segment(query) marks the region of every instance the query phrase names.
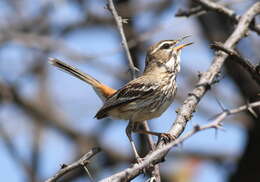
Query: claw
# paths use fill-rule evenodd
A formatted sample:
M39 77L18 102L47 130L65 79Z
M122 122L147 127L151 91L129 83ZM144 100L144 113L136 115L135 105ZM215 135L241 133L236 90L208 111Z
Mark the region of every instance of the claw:
M136 163L141 164L142 163L144 159L140 157L139 157L137 158L136 159Z
M135 159L135 163L132 163L132 166L136 165L140 165L144 160L143 158L138 157L136 158ZM141 172L144 174L146 174L147 170L146 172L146 168L142 168L144 169L141 169Z
M159 139L164 141L164 143L168 143L176 139L177 138L169 133L161 133L160 137L159 138Z

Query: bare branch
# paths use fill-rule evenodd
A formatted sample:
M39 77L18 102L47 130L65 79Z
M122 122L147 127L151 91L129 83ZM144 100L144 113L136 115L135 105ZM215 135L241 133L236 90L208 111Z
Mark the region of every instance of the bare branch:
M182 16L186 17L195 16L193 15L198 16L199 16L206 13L207 11L200 6L196 6L196 7L189 9L191 10L187 10L179 9L178 12L174 15L177 17L182 17Z
M167 144L162 147L157 147L156 150L150 153L144 158L142 163L136 164L132 167L124 170L116 174L102 180L99 182L109 182L113 181L114 182L127 181L134 178L136 176L141 173L142 169L146 168L157 163L162 162L162 161L164 157L172 147L176 146L184 142L184 141L200 131L213 128L214 129L221 129L222 127L222 122L227 116L241 112L246 110L250 107L252 108L260 106L260 101L258 101L248 105L244 105L234 109L228 110L225 111L219 114L211 123L201 126L197 125L193 127L193 129L181 137Z
M115 20L120 33L122 39L122 43L126 53L128 60L128 62L130 69L132 77L133 80L136 76L135 71L139 69L134 66L133 62L128 46L126 38L124 32L123 27L123 23L127 23L127 21L118 15L118 14L113 3L113 0L108 0L108 8L111 12Z
M126 38L124 32L123 27L123 23L127 23L127 20L121 19L123 18L119 16L116 10L114 5L113 0L108 0L108 8L111 12L115 20L120 33L122 39L122 43L128 58L129 67L131 72L132 79L136 78L135 70L136 71L138 71L138 68L135 67L133 63L133 62L129 49ZM159 166L155 166L153 171L152 172L152 176L155 177L156 181L156 182L160 182L160 175ZM154 148L154 144L152 139L151 137L146 135L147 140L152 150ZM145 122L144 120L144 124L143 124L147 131L149 131L149 127L146 120Z
M211 48L223 51L228 54L229 54L229 56L236 59L237 63L238 63L247 70L254 80L259 84L260 84L260 74L257 72L256 67L257 66L252 65L250 61L247 59L245 59L234 50L226 48L223 44L219 42L215 42L215 43L211 45Z
M133 165L133 166L100 181L105 182L113 181L113 182L126 180L125 181L132 179L141 173L143 168L149 167L149 165L155 164L162 161L164 157L172 147L182 142L197 132L209 128L219 128L219 125L207 125L203 127L194 127L194 129L182 137L178 138L185 128L188 121L192 118L192 114L197 106L201 98L203 97L207 90L207 85L212 83L215 77L220 71L225 61L228 56L228 54L219 51L216 55L211 66L209 68L207 72L203 73L199 80L198 84L199 86L194 89L184 102L182 106L179 110L177 117L169 132L178 139L166 145L161 141L154 151L153 151L146 156L141 163ZM249 8L246 12L240 19L237 27L224 44L225 47L233 49L236 44L245 36L249 28L250 23L256 15L260 13L260 1ZM232 110L227 113L225 112L227 115L231 113L241 112L243 110L247 109L247 106L244 106L235 111ZM223 120L226 116L221 115L214 121L217 122L221 119ZM259 106L260 104L258 101L257 103L253 103L253 106Z
M214 57L212 65L209 67L208 71L202 74L197 85L201 85L193 90L190 95L184 102L184 105L178 110L180 111L177 116L176 120L173 125L170 131L171 134L176 137L180 135L183 131L186 125L188 120L190 120L195 109L200 100L206 92L207 90L206 84L211 84L214 80L215 76L219 73L224 63L224 62L228 56L227 54L219 51L220 52L217 52L215 57ZM248 30L250 24L253 19L256 15L260 13L260 2L256 3L241 17L237 27L227 40L224 42L225 47L233 49L233 48L238 42L240 40L245 36Z
M239 17L236 15L235 11L234 11L230 9L225 7L225 6L215 2L207 0L195 0L193 1L199 4L205 8L206 9L220 13L225 15L232 19L232 20L237 21L238 21Z
M79 167L83 166L83 167L87 165L88 164L90 159L95 155L101 151L101 149L99 148L92 148L90 151L85 154L77 161L72 163L73 164L67 165L62 165L65 167L63 167L53 176L45 181L46 182L56 182L59 178L63 176L67 173Z
M199 4L203 7L204 7L204 11L211 10L209 11L214 11L218 13L222 14L226 16L236 23L238 23L241 17L235 13L236 12L226 7L225 6L215 2L208 0L192 0L195 2ZM194 14L197 14L197 12L191 9L190 11L186 12L185 13L181 11L181 13L177 13L178 16L190 16ZM257 33L260 34L260 25L256 25L253 21L252 24L250 26L251 29Z

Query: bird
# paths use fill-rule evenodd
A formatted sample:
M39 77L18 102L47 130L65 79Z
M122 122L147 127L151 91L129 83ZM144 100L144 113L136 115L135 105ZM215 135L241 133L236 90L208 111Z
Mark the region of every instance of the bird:
M174 99L177 89L176 79L177 75L180 71L180 60L181 50L185 47L193 44L193 42L177 45L189 35L177 40L163 40L154 44L148 48L145 62L145 66L143 74L127 83L121 88L117 90L113 89L97 80L93 77L55 58L50 58L49 61L53 66L57 67L66 72L71 74L75 77L80 79L91 85L97 94L103 102L103 106L96 113L95 118L100 119L108 117L129 121L125 131L128 138L137 161L141 160L132 138L132 132L154 135L159 137L163 137L167 140L171 140L176 138L168 133L162 133L137 129L136 124L161 116L172 103Z

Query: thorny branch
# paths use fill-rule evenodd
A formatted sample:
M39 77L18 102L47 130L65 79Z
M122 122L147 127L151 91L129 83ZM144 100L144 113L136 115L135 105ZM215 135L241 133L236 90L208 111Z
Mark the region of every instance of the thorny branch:
M112 182L110 181L116 182L123 181L127 181L133 178L140 173L141 173L141 169L145 168L149 166L157 163L162 161L165 155L171 148L180 144L184 142L184 141L200 131L208 129L221 129L222 127L222 123L225 118L233 114L248 110L248 108L260 107L260 101L258 101L250 104L248 104L241 106L240 107L228 110L227 109L218 115L213 121L208 124L201 126L197 125L193 127L193 129L177 139L167 144L162 147L156 147L158 148L154 151L150 153L144 158L143 162L139 164L135 164L132 168L129 168L108 178L102 180L99 182Z
M170 131L171 134L176 137L180 135L183 131L185 127L188 120L190 120L195 109L200 100L206 92L207 90L207 85L210 85L213 81L215 77L220 71L224 63L224 62L228 56L228 54L218 51L215 56L212 63L207 72L203 73L199 80L197 85L201 85L193 90L188 98L184 101L184 105L180 108L176 120L173 125ZM230 49L233 49L236 44L245 36L248 30L250 24L253 19L256 15L260 13L260 2L256 3L251 7L249 9L240 19L238 25L229 38L225 41L224 46Z
M188 11L181 10L178 12L177 12L176 16L184 16L188 17L192 15L199 15L203 14L208 11L213 11L222 14L226 16L232 20L236 23L238 23L241 17L242 16L237 15L234 11L218 3L208 0L192 0L196 3L200 4L203 8L197 7L193 8ZM251 30L255 31L256 33L260 34L260 25L256 25L254 20L250 26Z
M63 167L53 176L45 181L46 182L56 182L59 178L63 176L69 172L79 167L84 167L88 164L90 159L102 150L99 148L92 148L90 151L85 154L77 161L72 163L73 164L67 165L62 165L65 167Z
M224 51L225 53L229 54L230 57L235 58L238 63L247 70L254 80L260 85L260 73L257 69L257 66L254 66L249 60L245 59L234 50L226 48L223 44L219 42L215 42L215 43L211 45L211 48L218 50Z
M208 87L213 81L215 77L220 71L228 55L222 51L218 51L215 56L212 64L209 68L207 72L203 73L198 82L198 86L194 89L184 102L184 103L179 110L177 117L170 130L170 134L178 138L184 130L188 121L192 118L192 114L195 110L200 100L206 92ZM187 138L191 136L198 131L214 127L218 129L219 125L214 125L210 124L202 127L196 127L185 135L166 145L165 146L162 140L153 152L150 153L144 158L142 162L115 174L100 181L103 182L107 182L114 181L112 182L126 181L134 178L141 173L143 169L159 162L161 162L170 149L177 144L183 142ZM233 49L238 42L245 36L248 31L250 24L256 15L260 14L260 2L257 2L246 11L240 18L238 24L236 28L227 40L225 41L224 46L229 49ZM224 115L219 115L224 119L229 112ZM243 106L244 110L248 107L247 106ZM253 104L259 106L258 102ZM242 111L240 107L239 112Z
M126 53L128 59L128 63L130 68L132 78L133 80L136 76L135 71L138 70L134 65L130 52L128 46L126 38L124 32L123 27L123 23L127 23L127 20L125 19L121 19L123 18L119 16L116 10L114 5L113 0L108 0L108 8L111 12L116 22L116 24L118 28L122 39L122 43Z
M207 0L192 0L195 2L199 4L205 8L203 9L206 9L218 12L219 13L223 14L231 18L232 20L237 21L238 21L239 17L236 15L235 11L234 11L230 9L225 7L225 6L215 2Z

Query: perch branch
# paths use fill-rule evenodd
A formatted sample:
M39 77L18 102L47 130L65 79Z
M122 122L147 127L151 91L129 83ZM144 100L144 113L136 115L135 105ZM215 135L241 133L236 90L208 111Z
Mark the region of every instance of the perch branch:
M85 154L77 161L72 163L73 164L67 165L63 165L61 169L53 176L46 180L45 182L56 182L59 178L63 176L69 172L79 167L83 166L83 167L87 165L88 164L90 159L95 155L101 151L100 148L92 148L90 151Z
M208 124L201 126L197 125L193 127L193 129L188 132L181 137L167 144L162 147L156 147L158 148L154 151L150 153L144 158L142 163L136 164L132 167L122 171L116 174L102 180L99 182L114 182L127 181L132 179L142 172L142 169L146 168L157 163L162 162L163 159L168 152L171 148L180 144L184 142L184 141L200 131L202 131L208 129L221 129L222 127L222 123L225 118L233 114L234 114L247 110L250 108L259 107L260 105L260 101L259 101L248 104L247 104L234 109L226 110L219 114L213 121Z
M142 169L149 167L151 165L161 162L170 149L175 145L182 142L187 138L193 135L198 130L203 130L213 126L199 127L195 127L193 130L182 137L178 138L184 130L188 121L192 118L192 114L195 110L200 100L206 92L209 85L213 82L215 77L220 71L228 55L222 51L218 51L215 57L214 57L212 65L209 68L207 72L203 73L199 80L198 85L191 93L184 102L184 103L179 110L177 117L169 132L178 139L166 145L161 141L154 151L153 151L146 156L141 163L136 164L131 167L124 170L102 180L100 182L107 182L114 181L112 182L126 181L134 178L141 173L142 173ZM236 44L245 36L249 28L250 23L256 15L260 13L260 2L257 2L246 11L241 17L235 30L225 42L224 45L225 47L233 49Z

